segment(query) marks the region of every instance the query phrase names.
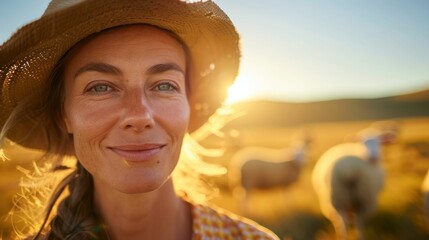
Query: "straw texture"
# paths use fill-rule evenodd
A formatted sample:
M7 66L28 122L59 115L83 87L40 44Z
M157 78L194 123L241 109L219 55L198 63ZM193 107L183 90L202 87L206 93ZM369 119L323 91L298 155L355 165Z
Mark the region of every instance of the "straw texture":
M240 54L239 45L239 37L232 23L225 13L212 1L188 3L177 0L104 0L68 1L52 1L44 15L39 19L22 27L7 41L0 48L0 64L1 110L0 126L3 126L5 120L16 105L30 94L43 95L42 88L56 63L73 45L91 34L110 28L123 25L141 23L150 24L174 32L187 44L190 50L192 62L191 85L192 93L190 98L191 114L190 130L193 131L200 127L219 106L226 96L227 88L233 83L238 71Z

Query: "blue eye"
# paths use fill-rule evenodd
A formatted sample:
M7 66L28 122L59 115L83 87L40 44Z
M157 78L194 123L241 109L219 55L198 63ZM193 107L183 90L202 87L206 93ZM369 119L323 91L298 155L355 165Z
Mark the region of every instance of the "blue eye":
M174 85L173 84L164 82L165 83L161 83L155 86L155 89L159 91L177 91L177 87Z
M99 84L92 86L87 90L90 92L98 93L102 93L107 92L112 90L112 87L108 86L110 85L104 84Z

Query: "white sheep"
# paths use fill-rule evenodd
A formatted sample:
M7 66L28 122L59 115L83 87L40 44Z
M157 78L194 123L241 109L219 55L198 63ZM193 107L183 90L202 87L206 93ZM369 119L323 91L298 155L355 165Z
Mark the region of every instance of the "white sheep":
M386 140L390 142L392 139L392 131L388 131L372 128L368 128L359 133L360 142L348 143L339 144L326 151L317 162L313 170L312 177L312 184L318 196L320 205L322 212L332 223L335 229L338 239L347 239L347 225L354 224L359 239L363 239L363 220L374 213L377 207L377 198L382 189L384 179L384 175L381 165L382 160L381 145Z
M238 202L239 211L244 214L247 212L247 202L248 192L257 189L267 189L277 187L285 187L296 181L299 177L306 155L308 146L310 141L307 135L304 140L298 141L285 148L277 149L253 146L243 147L234 154L229 165L228 175L229 179L229 185L234 197Z

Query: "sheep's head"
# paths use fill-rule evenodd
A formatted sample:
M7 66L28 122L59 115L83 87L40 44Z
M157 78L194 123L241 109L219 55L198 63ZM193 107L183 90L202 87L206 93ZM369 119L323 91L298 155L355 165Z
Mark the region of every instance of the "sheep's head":
M358 139L362 142L366 140L367 139L373 138L377 138L380 144L384 145L386 144L390 144L395 142L398 136L400 128L398 122L393 120L386 120L384 121L378 121L373 123L368 127L358 132L357 135Z
M379 135L380 143L383 144L390 144L395 142L399 134L400 130L400 124L398 121L394 120L385 120L383 121L378 121L373 123L373 124L369 127L374 128L379 130Z

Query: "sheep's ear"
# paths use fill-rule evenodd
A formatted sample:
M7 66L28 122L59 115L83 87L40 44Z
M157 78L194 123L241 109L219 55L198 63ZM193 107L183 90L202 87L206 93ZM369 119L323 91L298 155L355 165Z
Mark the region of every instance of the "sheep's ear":
M380 138L380 142L383 144L391 144L395 142L397 138L397 134L395 132L391 131L387 131L382 134L381 134Z

